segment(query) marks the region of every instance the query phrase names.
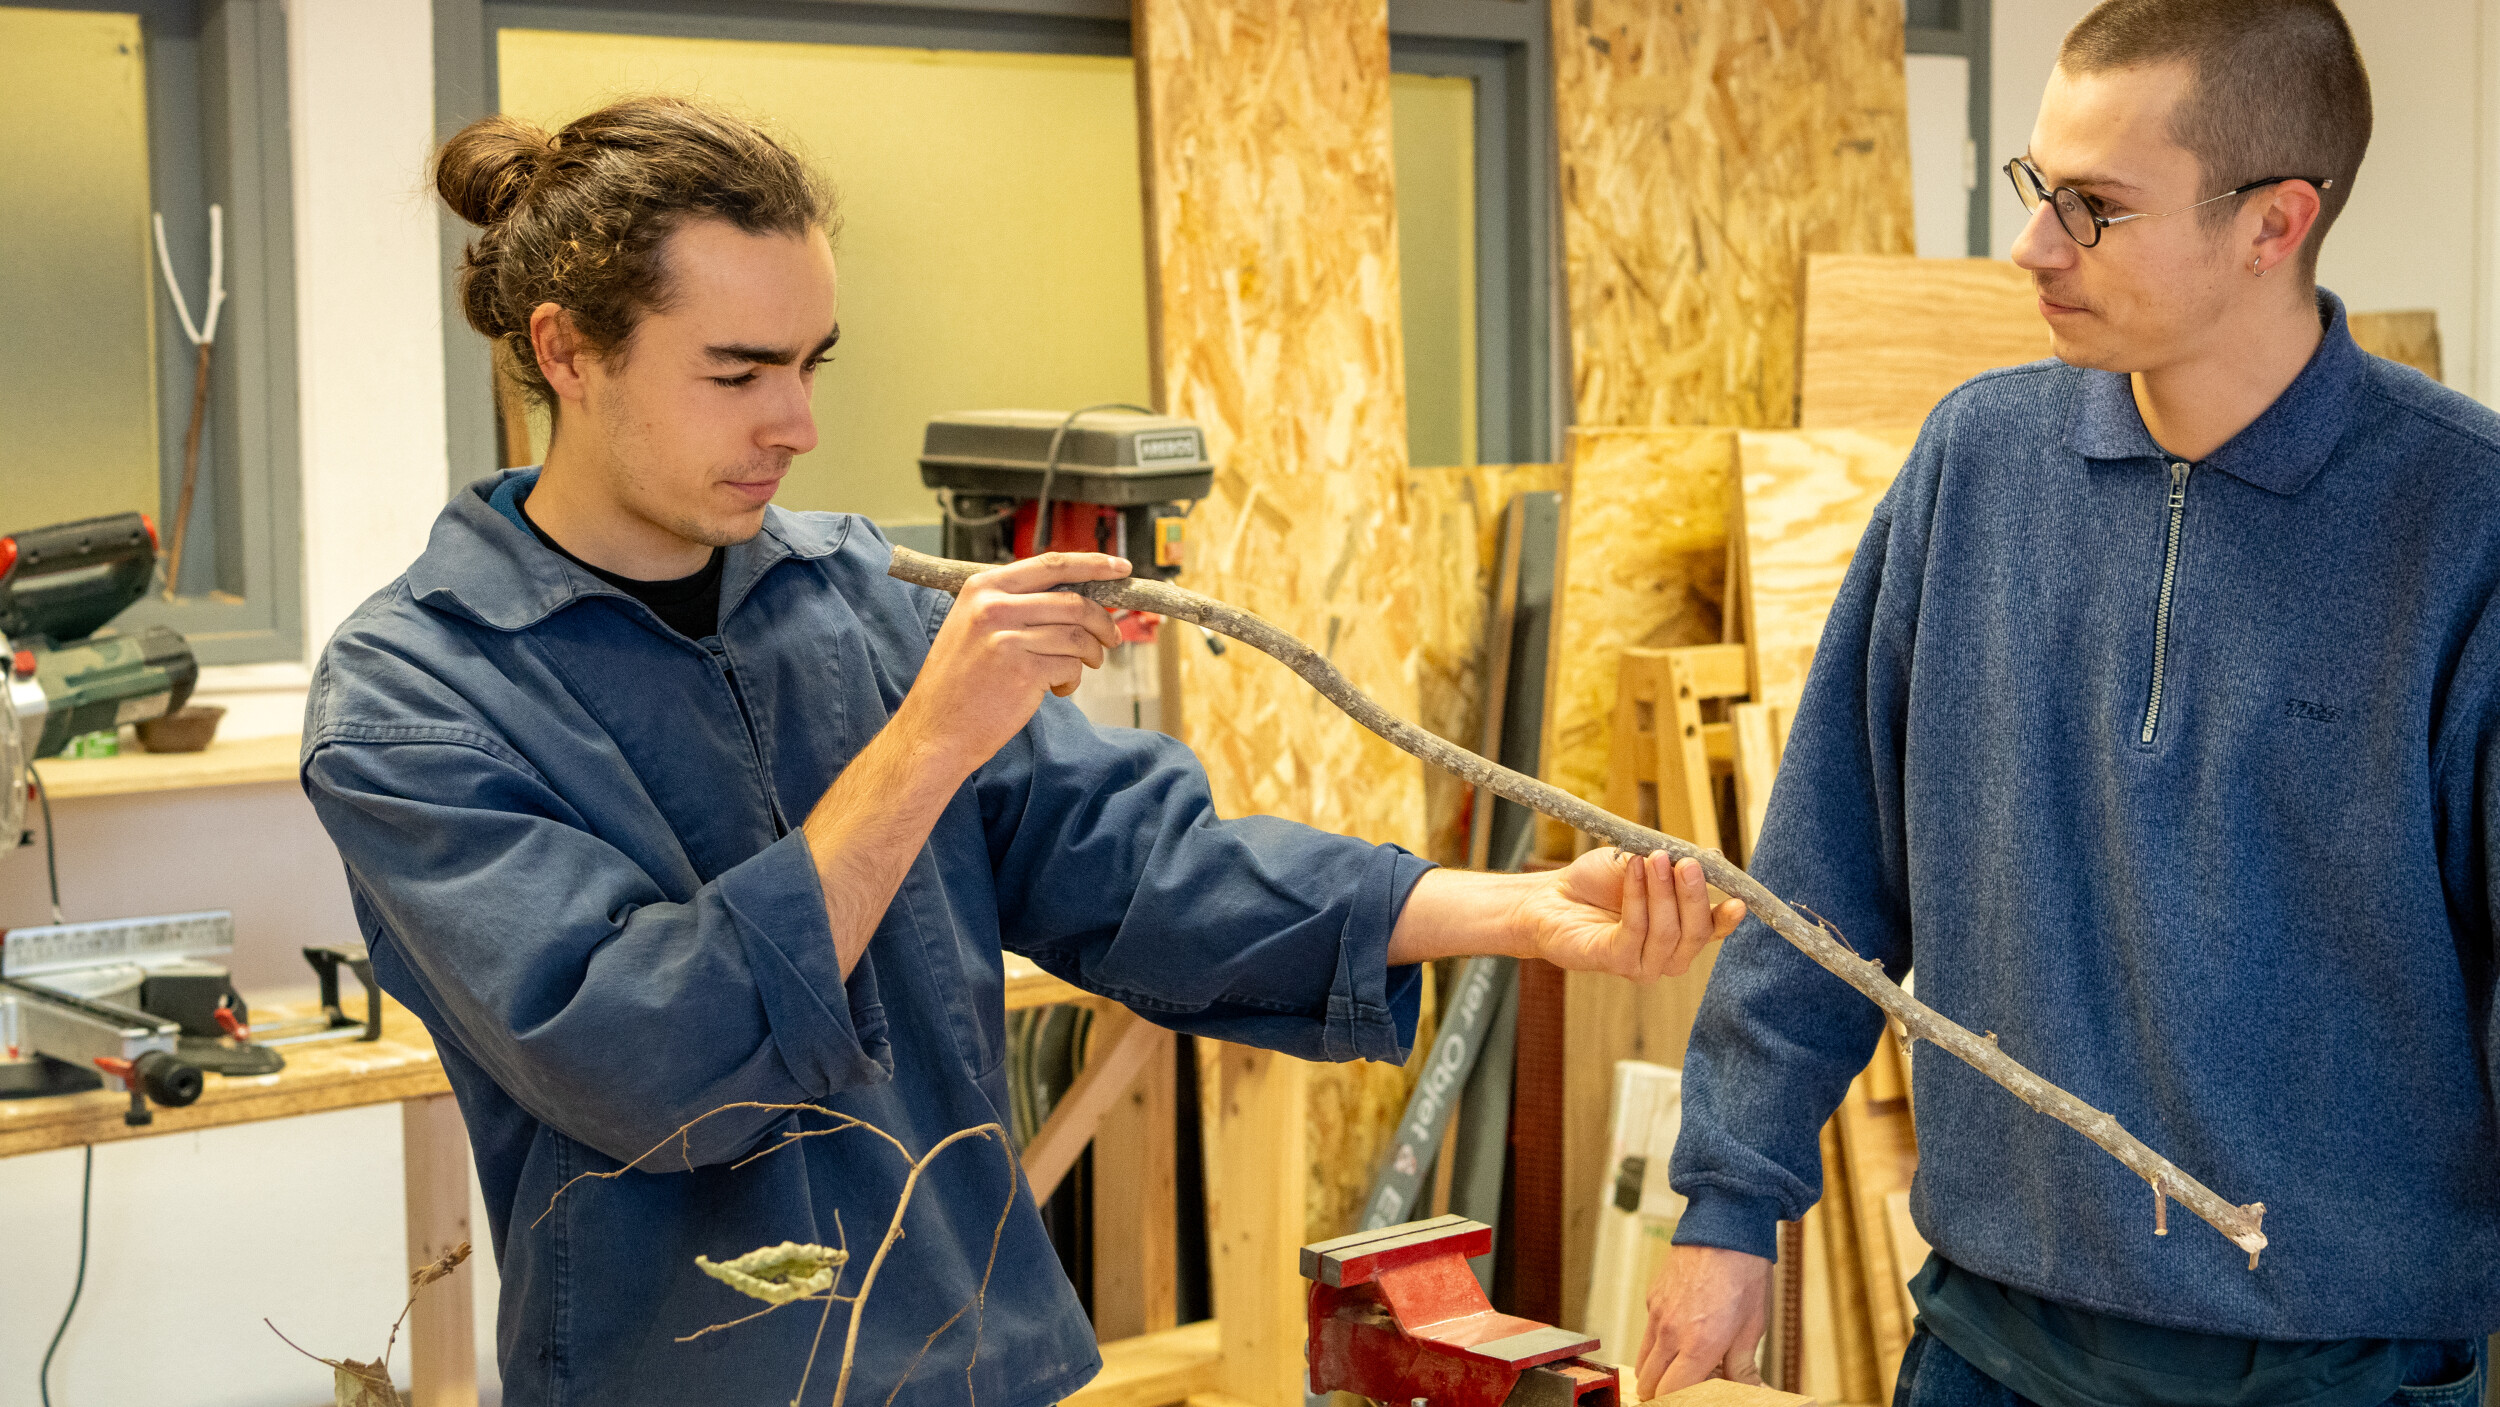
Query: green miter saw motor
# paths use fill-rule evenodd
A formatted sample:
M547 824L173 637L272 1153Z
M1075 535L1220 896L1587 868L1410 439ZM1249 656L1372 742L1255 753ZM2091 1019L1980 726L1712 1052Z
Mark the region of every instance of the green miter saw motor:
M151 589L157 553L156 528L145 514L133 512L0 536L0 628L12 653L8 697L16 728L0 727L0 765L8 768L11 822L23 801L24 762L56 755L78 736L162 716L185 705L198 679L198 660L181 634L159 625L133 633L97 632Z

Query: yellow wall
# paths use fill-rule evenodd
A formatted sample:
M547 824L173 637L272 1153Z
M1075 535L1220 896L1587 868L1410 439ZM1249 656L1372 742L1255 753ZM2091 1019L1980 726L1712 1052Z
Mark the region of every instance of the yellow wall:
M1149 396L1134 73L1129 59L502 30L498 45L503 110L552 128L620 95L662 91L704 97L762 122L832 180L840 199L841 345L816 383L819 449L797 460L780 500L788 507L855 510L889 524L934 522L936 509L915 468L921 432L932 415L972 408L1062 408ZM1473 88L1469 79L1398 74L1392 89L1411 462L1423 465L1476 462L1476 402Z
M136 16L0 7L0 236L0 532L126 510L157 511L160 477L152 311L156 276L151 237L143 63ZM184 270L194 302L205 296L206 269Z
M779 501L788 507L858 511L886 523L934 522L937 513L915 465L923 428L931 416L967 408L1069 408L1116 399L1144 403L1149 395L1136 101L1129 60L1105 57L1010 54L504 30L498 40L503 110L554 127L616 96L661 91L700 96L759 120L835 183L845 225L835 248L841 276L841 344L816 381L819 448L796 461Z
M1474 96L1472 79L1393 73L1391 89L1406 386L1409 462L1416 465L1471 465L1477 462L1476 303Z

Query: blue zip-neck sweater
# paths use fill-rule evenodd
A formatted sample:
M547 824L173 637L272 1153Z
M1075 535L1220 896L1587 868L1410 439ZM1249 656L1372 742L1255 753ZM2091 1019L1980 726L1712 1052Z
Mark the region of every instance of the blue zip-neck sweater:
M2268 1205L2261 1267L2180 1208L2157 1240L2149 1187L2111 1157L1947 1055L1921 1048L1913 1065L1921 1161L1910 1203L1920 1232L1953 1264L2057 1302L2162 1325L2255 1338L2467 1338L2500 1326L2500 1155L2492 1099L2495 873L2491 862L2500 798L2500 416L2352 343L2339 301L2321 293L2325 341L2299 377L2254 423L2202 463L2172 460L2148 436L2124 377L2046 362L1977 377L1940 404L1862 542L1825 629L1752 868L1773 890L1826 916L1897 979L1916 962L1919 997L2120 1122L2227 1199ZM1819 1196L1818 1130L1873 1047L1879 1011L1752 920L1721 954L1692 1038L1672 1184L1692 1200L1676 1239L1770 1254L1774 1220L1797 1217Z

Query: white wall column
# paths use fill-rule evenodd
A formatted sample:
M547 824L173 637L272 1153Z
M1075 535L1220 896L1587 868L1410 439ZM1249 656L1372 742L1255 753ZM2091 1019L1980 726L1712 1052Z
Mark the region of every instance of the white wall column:
M306 640L312 658L357 604L398 575L418 555L444 499L447 465L437 226L425 170L433 139L434 88L431 0L291 0L288 37L301 422Z

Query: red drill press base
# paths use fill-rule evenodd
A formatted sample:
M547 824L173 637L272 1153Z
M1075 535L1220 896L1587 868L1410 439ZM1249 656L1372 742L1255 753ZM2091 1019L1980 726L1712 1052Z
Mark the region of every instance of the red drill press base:
M1456 1215L1350 1235L1304 1247L1301 1272L1312 1281L1308 1314L1309 1383L1313 1392L1344 1391L1403 1407L1619 1407L1617 1369L1580 1356L1600 1347L1597 1339L1494 1311L1467 1262L1491 1249L1491 1228Z

